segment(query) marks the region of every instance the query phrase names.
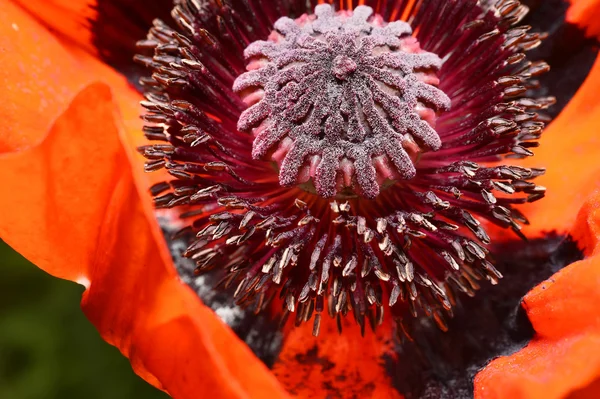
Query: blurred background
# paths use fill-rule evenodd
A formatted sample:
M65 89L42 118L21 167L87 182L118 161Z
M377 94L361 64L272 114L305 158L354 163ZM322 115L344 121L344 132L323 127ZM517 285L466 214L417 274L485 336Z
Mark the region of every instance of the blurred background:
M103 341L96 330L85 317L79 305L83 287L77 284L53 278L31 264L0 240L0 399L129 399L133 398L152 399L168 399L167 395L154 388L135 375L125 357L115 348Z

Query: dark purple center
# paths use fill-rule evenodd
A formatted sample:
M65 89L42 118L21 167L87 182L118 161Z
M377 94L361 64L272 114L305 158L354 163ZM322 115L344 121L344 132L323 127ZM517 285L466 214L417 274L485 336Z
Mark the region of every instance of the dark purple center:
M139 46L141 52L154 54L135 57L150 69L152 75L143 78L146 138L159 141L138 149L147 158L146 171L164 169L172 177L151 187L156 208L176 208L187 226L176 234L188 241L184 256L193 260L194 273L245 309L260 313L282 305L281 323L293 318L296 325L313 320L313 335L319 335L322 317L333 317L341 330L342 318L353 314L360 327L381 325L385 317L391 317L399 334L411 337L426 318L445 331L459 301L487 282L495 285L503 275L491 262L488 224L510 229L523 238L521 226L529 222L517 205L542 199L546 190L533 182L545 170L512 165L503 158L531 156L545 125L540 113L555 101L552 97L532 97L539 76L550 68L543 61L528 61L525 52L538 46L543 35L517 25L528 9L514 0L502 0L494 6L474 0L362 1L376 10L363 6L337 12L329 4L310 9L315 1L297 0L276 1L248 0L220 2L178 1L172 14L178 25L174 30L159 20ZM392 20L403 14L415 29L415 37L406 22ZM359 0L335 3L347 8L356 7ZM279 18L307 12L298 19ZM274 9L262 9L268 2Z

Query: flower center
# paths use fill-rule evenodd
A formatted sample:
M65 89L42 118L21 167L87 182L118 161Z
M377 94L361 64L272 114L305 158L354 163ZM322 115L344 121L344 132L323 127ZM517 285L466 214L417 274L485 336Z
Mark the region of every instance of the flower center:
M332 72L335 77L340 80L348 80L351 74L356 70L358 66L354 60L346 55L341 55L336 57L333 61Z
M306 0L274 1L270 12L258 13L264 0L219 2L178 1L172 14L178 27L174 29L157 20L145 40L139 42L137 61L147 66L152 74L140 80L145 92L145 135L150 140L162 142L138 148L147 159L146 171L166 170L170 178L151 187L156 208L175 208L188 225L176 234L189 242L184 256L194 262L194 274L213 279L215 288L245 309L258 312L283 307L278 317L283 324L291 314L296 325L313 319L313 334L319 335L321 319L328 314L342 327L342 318L351 313L363 330L368 322L374 328L390 316L400 332L410 336L411 318L429 317L444 331L460 293L473 295L485 279L495 285L502 276L490 261L488 245L492 242L482 222L510 229L522 238L521 225L529 222L517 205L542 199L546 190L532 181L545 170L511 165L502 159L531 156L544 127L544 118L537 115L554 102L553 97L533 97L537 77L549 69L547 63L528 61L525 52L538 46L543 35L517 25L528 9L514 0L501 0L494 6L474 0L426 0L413 2L361 1L372 6L334 12L332 6L320 5L312 12ZM390 21L403 14L415 29L415 38L405 21L384 22L383 14ZM280 15L297 15L308 13L294 20ZM336 2L342 7L354 2Z
M450 107L450 99L437 87L439 80L436 75L442 63L438 55L422 50L409 25L401 21L387 23L368 6L359 6L353 11L336 11L329 5L316 6L314 15L305 15L295 20L285 17L278 20L268 40L252 42L246 49L247 71L235 79L234 88L249 107L239 117L238 130L252 132L254 139L252 153L253 159L272 160L278 167L280 185L288 187L296 185L326 198L356 196L376 198L383 187L399 180L412 179L416 174L415 163L422 152L439 150L442 142L435 130L437 115Z

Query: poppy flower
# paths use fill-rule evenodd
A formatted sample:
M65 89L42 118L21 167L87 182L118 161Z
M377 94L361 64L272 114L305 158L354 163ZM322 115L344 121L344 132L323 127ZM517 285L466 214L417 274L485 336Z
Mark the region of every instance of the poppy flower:
M0 197L0 237L47 273L85 285L82 308L105 340L119 348L142 378L178 399L211 395L221 398L265 397L488 398L594 398L600 388L599 311L595 305L600 277L600 205L597 126L600 66L595 60L600 2L594 0L560 1L388 0L341 1L259 0L156 1L149 5L137 0L0 1L0 46L4 128L0 138L0 173L5 194Z

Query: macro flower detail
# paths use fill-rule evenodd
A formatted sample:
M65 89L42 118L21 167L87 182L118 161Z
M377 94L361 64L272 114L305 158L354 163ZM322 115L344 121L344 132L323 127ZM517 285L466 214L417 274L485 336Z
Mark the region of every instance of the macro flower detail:
M6 195L0 197L0 238L48 274L83 285L81 309L103 338L127 357L137 375L175 399L218 398L336 398L560 399L597 396L600 371L598 288L600 277L600 170L598 161L600 63L598 52L600 0L155 0L0 0L0 72L3 130L0 134L0 173ZM377 137L383 138L381 146L368 146ZM83 353L80 361L98 364ZM49 341L31 330L29 336Z
M241 114L238 124L239 131L251 131L255 137L252 154L254 159L263 159L271 152L270 159L279 165L280 185L285 186L308 183L311 179L319 196L330 198L346 189L351 195L354 189L367 198L375 198L386 180L412 179L416 172L410 155L417 157L421 147L427 150L439 150L441 141L435 130L436 112L449 109L450 99L435 86L438 82L435 73L441 65L441 60L434 54L421 51L409 25L399 21L386 25L378 15L369 23L373 9L362 5L352 12L341 11L337 15L330 5L316 6L314 22L307 14L296 21L286 18L276 21L273 41L255 41L245 51L249 71L236 78L234 89L250 107Z
M197 275L218 269L221 289L230 289L237 303L261 311L281 297L284 322L293 312L296 326L314 317L313 334L318 335L323 311L338 319L351 312L363 330L367 320L374 329L389 311L403 333L409 334L405 319L422 315L433 318L443 331L458 293L473 295L482 279L496 284L502 276L489 260L489 236L480 220L520 233L521 224L529 221L514 206L542 198L546 189L532 182L544 169L497 164L505 157L530 157L545 124L537 112L553 104L553 97L528 97L537 84L534 78L549 70L547 63L528 61L524 53L538 46L543 36L516 25L527 11L516 1L502 1L490 8L473 2L428 0L415 9L399 7L398 15L407 13L417 37L405 21L386 21L368 5L336 12L331 5L320 5L293 19L284 16L275 22L267 40L252 40L257 33L270 30L262 19L255 20L256 26L230 25L218 38L197 27L208 12L223 13L222 21L234 19L228 8L199 8L192 2L177 3L173 13L179 28L174 30L159 20L138 47L143 54L135 59L152 70L152 76L140 80L146 92L146 134L149 139L168 142L140 147L148 172L165 168L175 178L152 187L156 208L183 208L181 216L191 222L178 235L188 237L189 246L184 254L195 262Z

